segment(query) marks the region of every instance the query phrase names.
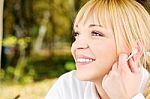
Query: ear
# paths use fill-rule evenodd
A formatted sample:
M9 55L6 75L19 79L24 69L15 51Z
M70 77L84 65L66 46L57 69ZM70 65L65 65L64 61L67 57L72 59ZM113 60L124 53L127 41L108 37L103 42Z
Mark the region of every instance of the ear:
M143 43L139 40L137 40L136 43L135 50L136 48L137 52L133 57L134 62L135 61L139 59L140 59L144 52L144 47Z

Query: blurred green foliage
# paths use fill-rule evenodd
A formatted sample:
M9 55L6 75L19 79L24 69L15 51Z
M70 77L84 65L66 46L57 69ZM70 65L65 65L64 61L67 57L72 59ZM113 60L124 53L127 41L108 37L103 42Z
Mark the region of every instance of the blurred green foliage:
M2 67L0 70L0 81L12 81L22 83L26 83L41 80L47 78L59 77L62 74L68 71L75 69L74 62L70 52L70 48L72 41L72 25L76 14L79 9L87 0L4 0L4 15L3 19L4 23L4 29L2 45Z
M2 67L0 70L0 81L11 81L24 83L36 81L41 80L47 78L57 77L66 72L75 69L74 63L70 51L70 47L73 40L72 37L72 27L75 16L79 9L84 3L89 0L4 0L4 13L3 20L4 24L3 29L4 30L3 37L3 41L0 41L3 45L2 50ZM142 4L149 10L148 3L143 0ZM136 0L140 2L142 0Z

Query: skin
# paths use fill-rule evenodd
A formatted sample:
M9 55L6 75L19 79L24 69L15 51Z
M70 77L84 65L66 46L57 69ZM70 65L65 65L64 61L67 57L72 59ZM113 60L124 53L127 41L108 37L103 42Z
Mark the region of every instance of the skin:
M140 83L141 79L142 76L140 71L139 70L139 69L135 63L134 59L132 58L127 62L126 60L128 56L126 55L128 54L121 54L119 57L118 63L116 63L112 66L112 70L107 74L104 77L102 82L102 86L105 91L110 98L111 96L111 99L130 99L138 93ZM113 90L118 90L116 91Z
M83 80L91 80L93 81L100 78L101 78L102 81L102 77L111 69L111 67L116 60L116 46L114 36L112 32L110 27L106 29L107 28L102 25L101 25L98 23L94 22L92 17L90 17L86 20L86 24L82 21L81 21L77 24L74 25L75 37L76 40L73 42L71 50L73 56L75 60L75 61L81 56L86 56L96 60L95 61L89 64L83 65L81 65L76 62L77 74L78 79Z
M74 24L75 38L75 40L72 45L71 50L73 56L75 60L77 70L76 75L79 80L90 81L94 82L98 93L102 99L110 99L108 98L115 99L123 99L128 99L135 95L137 93L138 87L140 84L141 74L138 69L132 57L128 62L126 60L128 56L127 54L120 54L122 53L117 54L117 52L115 40L111 27L109 24L105 25L105 26L98 23L97 22L99 21L93 21L93 17L91 15L86 21L86 22L81 21L77 24ZM79 59L92 59L92 61L84 62L79 61ZM129 49L124 49L124 52L128 53Z

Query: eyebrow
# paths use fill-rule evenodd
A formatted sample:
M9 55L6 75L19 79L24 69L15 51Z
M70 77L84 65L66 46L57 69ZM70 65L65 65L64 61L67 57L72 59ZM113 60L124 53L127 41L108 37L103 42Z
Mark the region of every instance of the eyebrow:
M78 25L75 25L75 27L78 27Z
M102 27L102 25L96 24L90 24L89 27L92 27L97 26Z
M89 27L92 27L97 26L102 27L102 25L96 24L90 24ZM78 25L75 25L75 27L78 27Z

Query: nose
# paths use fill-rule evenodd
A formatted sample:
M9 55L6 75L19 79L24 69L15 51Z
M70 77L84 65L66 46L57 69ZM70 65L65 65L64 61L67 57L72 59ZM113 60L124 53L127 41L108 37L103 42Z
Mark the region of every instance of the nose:
M77 40L73 43L72 47L74 47L76 49L84 49L89 48L89 46L88 41L84 39L79 39L81 40Z

